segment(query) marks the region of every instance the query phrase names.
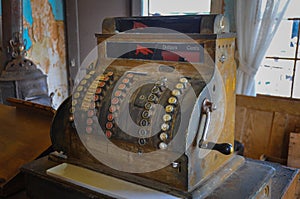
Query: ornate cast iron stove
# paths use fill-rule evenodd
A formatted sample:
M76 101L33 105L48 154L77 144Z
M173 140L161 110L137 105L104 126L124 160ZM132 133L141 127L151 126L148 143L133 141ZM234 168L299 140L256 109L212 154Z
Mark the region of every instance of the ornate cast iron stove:
M25 47L27 42L23 40L20 33L15 33L12 40L10 42L12 60L8 62L5 68L1 73L0 78L0 102L6 104L7 104L6 99L12 97L26 100L46 105L51 105L51 99L48 95L47 76L43 74L41 70L30 60L25 58L26 52Z

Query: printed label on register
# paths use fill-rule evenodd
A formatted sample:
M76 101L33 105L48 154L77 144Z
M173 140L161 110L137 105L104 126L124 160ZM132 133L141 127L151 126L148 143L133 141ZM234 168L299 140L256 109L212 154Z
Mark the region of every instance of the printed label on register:
M155 60L170 61L183 62L200 63L204 61L204 51L203 44L198 44L190 43L192 44L182 43L168 43L134 42L107 42L107 57L110 58L138 59L145 60ZM121 52L126 52L125 54Z

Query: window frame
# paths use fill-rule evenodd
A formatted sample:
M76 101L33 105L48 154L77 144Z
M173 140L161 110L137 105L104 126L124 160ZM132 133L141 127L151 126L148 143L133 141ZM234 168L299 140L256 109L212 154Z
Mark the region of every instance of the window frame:
M300 23L298 26L297 36L296 47L295 52L293 57L289 57L275 56L265 56L265 59L282 60L290 60L294 62L293 67L292 78L292 82L290 90L290 94L289 98L297 98L295 97L294 96L294 90L295 84L294 86L296 73L297 65L298 61L300 61L300 58L298 56L299 50L300 38ZM296 17L294 18L289 18L287 19L293 21L295 20L299 20L300 22L300 18ZM263 95L259 93L258 93L256 94ZM277 95L272 95L275 96Z

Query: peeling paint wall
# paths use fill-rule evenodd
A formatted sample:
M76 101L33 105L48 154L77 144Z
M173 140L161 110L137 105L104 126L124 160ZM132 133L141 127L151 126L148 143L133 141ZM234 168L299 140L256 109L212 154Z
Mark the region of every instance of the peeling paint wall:
M23 0L24 30L24 39L26 39L27 43L26 49L28 50L27 58L31 59L48 77L48 82L49 94L54 92L53 103L54 108L57 108L68 95L67 71L66 66L66 57L65 34L63 18L63 0Z

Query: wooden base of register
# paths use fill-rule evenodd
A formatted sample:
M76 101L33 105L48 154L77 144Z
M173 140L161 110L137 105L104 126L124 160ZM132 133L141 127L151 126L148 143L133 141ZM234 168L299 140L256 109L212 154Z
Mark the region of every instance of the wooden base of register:
M124 181L108 176L104 177L107 179L100 178L103 180L108 180L106 184L99 182L92 184L87 184L88 182L84 180L80 182L71 178L66 166L60 163L52 161L47 157L45 157L23 166L22 170L26 177L27 193L28 197L32 199L39 198L65 198L79 199L88 198L133 198L134 194L138 194L139 198L152 198L155 194L155 198L232 198L290 198L294 191L298 177L298 170L285 167L278 164L246 159L242 166L233 173L215 189L210 191L208 196L202 197L205 192L209 191L210 187L207 185L221 181L220 176L224 175L224 172L231 172L225 166L221 173L217 173L207 182L192 193L191 197L176 195L176 196L130 183L131 188L124 188L128 182ZM70 166L75 168L76 172L84 179L91 175L105 175L75 166ZM59 177L60 170L53 171L59 166L65 166L63 169L66 175L65 178ZM237 161L244 161L244 157L236 156L236 160L232 160L228 164ZM233 165L226 165L230 167Z

